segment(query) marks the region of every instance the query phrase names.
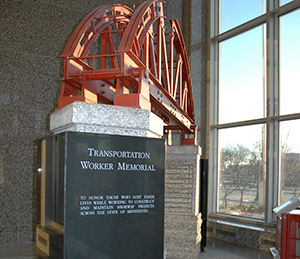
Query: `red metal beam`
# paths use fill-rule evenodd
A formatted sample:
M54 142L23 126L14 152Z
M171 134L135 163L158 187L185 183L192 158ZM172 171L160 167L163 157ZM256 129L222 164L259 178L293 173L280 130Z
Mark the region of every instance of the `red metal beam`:
M184 132L195 135L193 97L189 66L184 42L178 22L174 20L170 21L171 27L171 33L165 32L162 0L153 0L140 3L127 5L109 5L98 8L87 15L74 31L62 55L65 61L65 70L61 95L59 102L59 108L75 100L88 101L142 108L157 111L167 125L172 121ZM97 39L101 39L101 53L97 55L90 55L90 50ZM165 37L166 33L169 37L167 43Z

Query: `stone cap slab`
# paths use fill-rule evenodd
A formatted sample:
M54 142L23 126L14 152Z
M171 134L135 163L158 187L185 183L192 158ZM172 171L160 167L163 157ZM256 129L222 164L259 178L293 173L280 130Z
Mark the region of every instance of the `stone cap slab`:
M67 131L85 132L118 135L122 135L161 138L163 135L163 121L157 116L148 110L126 107L110 105L90 103L80 102L74 102L52 113L50 117L50 130L56 134Z
M168 155L183 155L181 154L188 155L202 155L202 149L200 146L196 145L182 145L180 146L167 146L166 150Z

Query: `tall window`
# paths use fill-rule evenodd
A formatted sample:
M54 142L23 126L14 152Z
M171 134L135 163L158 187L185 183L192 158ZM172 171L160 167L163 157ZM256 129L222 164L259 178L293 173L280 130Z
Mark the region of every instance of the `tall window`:
M210 99L210 151L209 155L210 169L210 191L209 212L217 216L227 217L264 223L271 226L274 222L273 208L290 198L300 194L300 111L300 0L291 1L285 0L211 0L211 22Z

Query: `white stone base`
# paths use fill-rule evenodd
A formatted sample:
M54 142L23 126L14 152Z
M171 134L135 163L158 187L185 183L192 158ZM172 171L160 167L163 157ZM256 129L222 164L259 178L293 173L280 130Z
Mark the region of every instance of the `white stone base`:
M50 130L55 134L67 131L94 133L116 135L137 136L144 137L161 138L163 135L163 121L153 113L147 110L125 107L109 105L80 102L74 102L51 114L50 119Z

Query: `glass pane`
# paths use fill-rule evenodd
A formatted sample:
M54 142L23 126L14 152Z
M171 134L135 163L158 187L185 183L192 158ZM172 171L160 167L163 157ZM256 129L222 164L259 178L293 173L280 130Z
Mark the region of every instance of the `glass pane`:
M242 121L251 119L262 118L264 115L265 82L264 77L264 40L264 26L259 26L259 27L235 37L220 43L219 93L219 123L225 123L237 121Z
M266 0L253 0L249 1L233 0L220 0L220 32L222 33L233 28L253 19L265 13L266 7Z
M280 178L280 204L284 202L292 197L300 194L300 140L299 136L300 128L300 120L294 120L280 123Z
M280 3L280 5L285 5L285 4L293 1L294 0L281 0Z
M253 126L248 126L226 129L219 130L219 181L218 210L219 212L262 218L264 217L265 185L265 135L265 125L255 125Z
M300 10L285 15L280 18L280 111L281 115L291 113L299 113L300 111L299 99L300 91L300 79L299 75L300 67L300 24Z

